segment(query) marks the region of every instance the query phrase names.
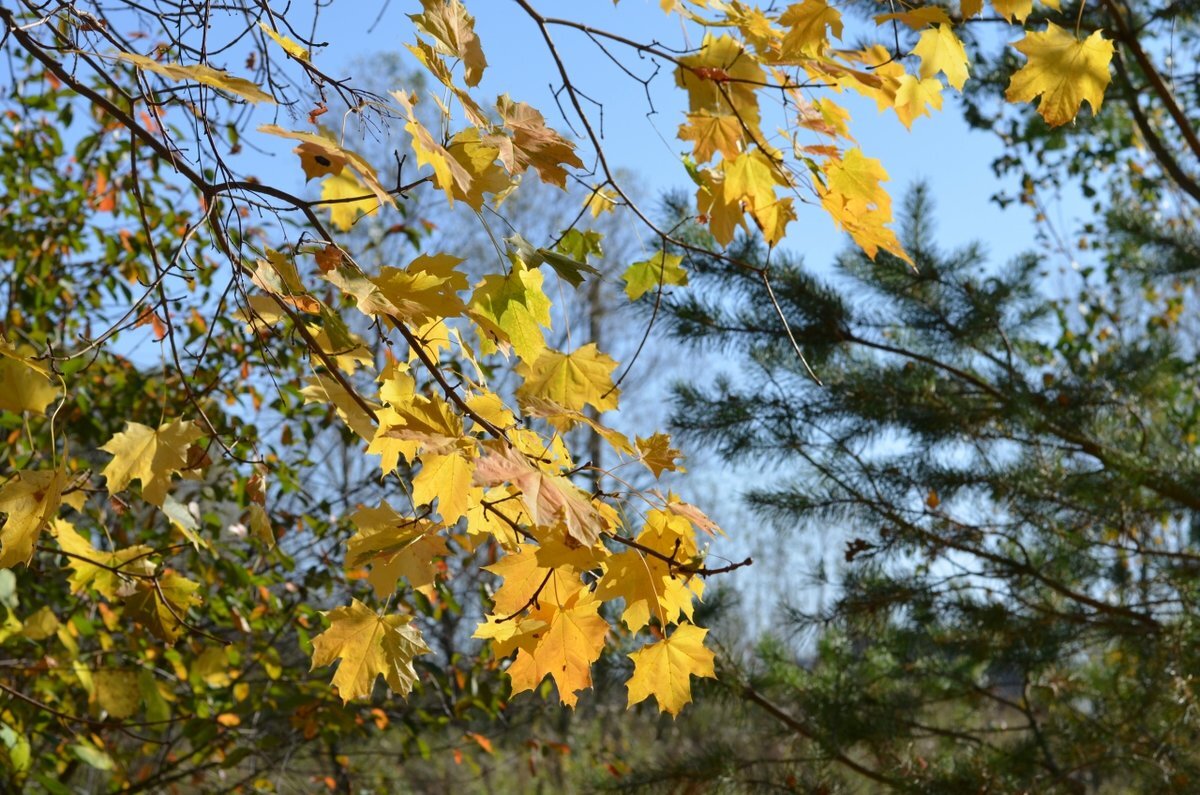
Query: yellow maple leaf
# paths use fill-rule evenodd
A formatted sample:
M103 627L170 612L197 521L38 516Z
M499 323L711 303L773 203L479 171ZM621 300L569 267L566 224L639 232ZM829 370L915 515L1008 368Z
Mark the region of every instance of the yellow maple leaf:
M487 63L478 37L474 29L474 19L459 0L421 0L423 8L422 14L408 15L419 29L434 39L436 49L444 54L461 60L465 67L464 79L468 86L475 86L479 83Z
M267 102L275 105L275 99L252 82L202 64L188 65L173 63L160 63L148 57L132 53L118 52L116 57L134 65L140 69L153 72L176 81L192 81L211 86L254 102Z
M375 200L356 174L343 171L326 177L322 182L321 199L329 209L331 214L331 222L335 228L343 232L351 230L359 215L372 216L379 210L379 203Z
M694 142L693 154L697 163L704 163L710 161L718 151L726 158L736 158L745 147L743 129L736 115L728 114L714 114L709 112L687 113L687 122L679 127L677 135L682 140Z
M43 414L46 408L58 395L58 389L41 366L27 358L25 354L0 337L0 410L19 412L29 411L38 414Z
M1032 11L1033 5L1033 0L991 0L993 7L999 16L1003 17L1011 21L1023 22L1029 15ZM964 8L964 16L968 16Z
M382 674L392 691L407 696L418 678L412 662L416 656L430 653L417 628L410 624L411 617L402 615L380 616L355 598L352 604L324 613L331 626L313 639L312 669L340 661L332 680L345 704L355 698L368 697L378 676Z
M65 474L61 469L43 471L25 470L16 472L0 490L0 512L8 515L0 531L0 568L10 568L19 564L28 564L33 554L36 543L42 531L58 512L66 479Z
M307 49L292 39L277 32L269 26L263 20L258 23L261 30L277 44L289 55L299 60L304 61L309 60L309 53Z
M534 607L535 594L538 600L545 598L548 602L565 603L568 598L584 586L578 572L565 568L543 566L538 560L538 546L526 543L483 569L503 578L503 582L492 596L494 613L503 618Z
M470 127L456 134L447 146L447 153L470 175L470 183L465 187L453 182L450 190L455 198L463 201L475 210L481 210L488 194L500 196L514 186L513 180L498 162L499 149L482 141L478 128Z
M143 499L162 507L173 475L179 473L189 466L189 447L204 435L199 427L191 421L173 420L154 429L138 423L127 422L125 430L117 434L100 448L114 456L103 471L110 494L114 494L126 488L133 479L141 482Z
M920 30L934 24L951 24L951 20L945 9L939 6L927 6L898 12L877 15L873 18L877 25L882 25L893 20L899 21L914 30Z
M804 57L819 57L828 46L830 33L840 40L843 29L840 12L829 6L825 0L804 0L804 2L790 5L779 18L779 23L789 29L783 39L781 60L788 61Z
M912 53L921 58L919 73L922 80L932 78L939 72L944 73L950 85L961 91L969 75L967 54L963 45L949 24L939 24L934 28L923 31Z
M1045 32L1027 32L1025 38L1012 46L1028 57L1027 63L1013 75L1006 92L1006 98L1011 102L1026 102L1040 96L1038 112L1050 126L1058 126L1074 120L1083 101L1088 101L1094 115L1100 110L1105 90L1111 79L1109 67L1114 51L1113 45L1097 30L1082 42L1051 22Z
M469 302L470 316L478 325L480 333L480 352L486 354L496 350L499 344L511 345L512 349L523 362L534 362L547 349L542 329L551 325L551 303L543 289L543 276L541 271L516 264L508 274L490 274L477 284Z
M928 115L930 107L940 110L943 104L942 83L936 78L919 79L911 75L900 76L895 99L895 109L897 116L906 128L911 129L912 122L918 117Z
M728 35L716 37L706 32L698 52L679 58L676 73L677 85L687 92L689 99L689 113L706 113L717 116L732 115L740 118L742 124L757 137L759 133L760 114L756 89L765 83L765 76L756 58L746 51L742 43Z
M444 538L440 533L445 527L425 519L401 516L386 501L374 508L361 507L350 517L358 532L347 541L346 566L350 570L365 565L371 567L368 580L379 597L386 598L395 592L397 578L404 578L415 590L432 597L437 570L436 559L450 553Z
M613 388L612 374L616 367L616 361L600 351L594 343L589 343L570 353L546 350L531 365L523 362L518 366L518 372L525 380L517 390L518 397L543 397L568 409L581 410L588 404L600 412L617 409L619 390Z
M547 624L537 633L536 644L527 644L521 648L516 659L508 669L514 693L532 690L548 675L554 680L562 703L573 707L577 702L577 691L590 687L592 683L590 673L591 665L602 653L609 624L599 613L601 603L586 591L579 591L559 605L546 603L532 617Z
M660 477L663 471L686 471L682 466L676 463L676 459L684 458L681 451L670 446L671 439L667 434L659 432L645 438L641 437L636 438L637 446L643 464L653 473L656 478Z
M79 593L89 586L108 599L116 599L123 588L134 579L152 575L157 567L151 561L152 548L145 545L137 545L114 551L102 551L97 549L69 523L63 520L53 520L51 530L66 558L67 565L72 571L70 582L73 592Z
M468 513L472 494L472 484L475 466L469 457L459 452L445 454L429 454L420 456L421 469L413 479L413 500L415 505L430 504L437 500L437 510L445 524L452 525Z
M714 654L702 644L708 630L689 624L677 626L670 636L629 655L634 662L634 672L627 684L630 707L653 695L662 711L677 715L684 706L691 702L691 676L715 678Z

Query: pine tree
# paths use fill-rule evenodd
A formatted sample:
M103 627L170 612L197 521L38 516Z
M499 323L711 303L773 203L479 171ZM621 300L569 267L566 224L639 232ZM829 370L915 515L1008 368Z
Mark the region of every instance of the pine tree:
M677 428L731 460L768 460L782 475L746 495L753 510L781 531L846 547L832 603L792 619L817 630L815 643L800 652L777 640L761 643L756 671L744 674L740 696L774 720L745 741L759 748L782 727L803 747L740 769L742 775L857 792L868 778L881 787L927 792L1194 791L1200 783L1196 684L1200 582L1200 392L1195 338L1181 316L1188 272L1200 267L1195 233L1166 233L1128 216L1111 226L1111 252L1140 252L1145 267L1088 273L1078 295L1049 299L1042 262L1029 255L1000 268L990 267L978 245L946 253L935 244L929 191L918 186L907 200L903 239L916 268L884 255L875 261L848 251L826 279L774 254L771 275L779 305L823 387L809 378L756 275L715 259L692 262L693 288L669 312L677 338L755 364L735 380L677 388ZM767 261L761 245L745 240L741 254L753 263ZM1155 260L1170 277L1165 284L1147 265Z

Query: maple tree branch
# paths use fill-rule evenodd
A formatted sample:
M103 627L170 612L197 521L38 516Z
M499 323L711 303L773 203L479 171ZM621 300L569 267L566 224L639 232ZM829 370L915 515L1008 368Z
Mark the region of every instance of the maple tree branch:
M672 576L676 574L707 576L730 572L753 564L752 557L747 557L742 561L716 568L684 564L678 561L675 556L678 552L678 542L674 552L669 556L652 548L642 544L631 538L615 534L606 537L668 564L668 570Z
M550 568L541 582L523 606L513 613L505 617L493 619L495 624L504 623L513 620L530 608L540 609L539 598L540 594L549 581L555 570L554 568Z
M1196 158L1200 159L1200 140L1187 115L1179 105L1170 89L1164 82L1161 75L1139 43L1137 36L1129 27L1123 13L1114 0L1103 0L1104 5L1110 14L1119 40L1133 55L1141 70L1169 114L1178 127L1181 134Z

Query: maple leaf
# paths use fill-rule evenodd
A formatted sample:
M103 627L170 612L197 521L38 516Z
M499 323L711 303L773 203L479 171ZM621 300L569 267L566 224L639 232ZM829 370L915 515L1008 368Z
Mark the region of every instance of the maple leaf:
M912 122L918 117L928 115L930 106L939 111L943 106L942 83L936 78L920 79L908 74L899 77L894 106L897 116L906 128L911 129Z
M578 591L559 605L547 604L533 614L534 619L545 622L546 626L533 634L536 642L522 645L517 657L507 670L511 678L514 693L532 690L548 675L554 680L562 704L573 707L577 702L577 692L591 686L590 666L601 654L609 627L608 622L598 613L601 603L586 591Z
M817 57L825 50L829 43L829 33L840 40L843 29L840 12L830 6L823 0L804 0L804 2L790 5L779 18L779 24L790 28L783 40L783 53L780 60L789 61L804 57Z
M640 547L658 552L661 557L647 554L640 549L630 548L613 556L607 561L606 570L595 591L601 600L623 599L626 606L621 618L634 633L647 625L652 617L658 618L662 625L673 623L682 615L692 619L694 598L703 594L703 581L697 578L690 579L672 568L667 560L674 560L677 565L684 565L698 556L698 549L691 523L684 517L657 509L649 512L644 527L635 540Z
M360 508L350 518L359 531L347 541L346 568L351 569L366 565L372 566L368 580L382 599L394 593L397 579L403 577L413 588L429 597L433 595L436 576L436 559L450 553L445 540L440 534L444 527L424 519L402 517L385 501L377 508Z
M663 471L687 471L676 463L676 459L681 459L683 455L680 450L671 447L669 435L662 433L656 433L647 438L637 437L636 442L643 464L653 473L656 478L660 477Z
M992 0L992 5L998 15L1012 21L1024 22L1032 11L1033 5L1033 0ZM964 17L971 16L967 14L967 9L963 10Z
M486 354L499 342L509 344L520 359L527 362L535 361L546 349L542 327L549 327L551 320L550 311L551 305L542 288L543 278L541 272L521 265L513 267L509 274L494 274L487 276L476 286L469 303L471 317L490 338L481 339L481 352Z
M169 571L153 580L142 578L137 581L133 593L125 597L126 615L148 629L156 636L168 643L174 643L183 633L186 615L190 607L199 605L202 600L195 592L200 588L200 584Z
M584 204L594 220L604 213L613 212L617 206L619 195L610 188L597 185L589 194ZM570 231L578 233L578 229Z
M341 420L363 439L370 441L375 435L377 427L375 413L369 413L357 402L340 382L326 375L319 373L312 377L307 385L299 391L308 403L332 404Z
M482 141L479 130L472 127L459 132L451 139L446 151L470 177L469 185L465 187L457 183L451 183L452 195L477 211L482 209L487 194L503 194L515 185L512 179L498 163L499 149Z
M680 255L660 251L650 259L633 263L624 273L622 277L626 283L625 292L632 302L648 292L656 291L663 285L687 286L689 274L681 267L682 259Z
M934 24L953 24L945 9L939 6L926 6L887 14L875 15L874 20L878 26L893 20L899 21L914 30L919 30Z
M919 73L922 80L934 77L939 72L944 73L950 85L961 91L969 75L968 60L964 47L949 24L938 24L935 28L924 30L912 52L921 59Z
M716 37L706 32L698 52L680 58L677 62L676 77L677 85L688 93L690 114L705 113L716 116L731 115L736 116L750 133L758 137L760 115L756 86L765 83L765 76L756 58L746 51L740 41L728 35Z
M468 86L475 86L479 83L487 63L478 37L474 29L474 20L459 0L421 0L423 13L409 16L419 29L435 40L435 47L439 52L461 60L465 66L465 81Z
M682 140L694 141L693 156L698 163L709 162L718 151L726 159L737 157L745 148L743 128L737 116L730 114L714 114L707 111L687 114L688 122L680 126L677 135Z
M613 386L612 374L617 364L612 358L600 352L594 343L590 343L570 353L546 350L531 364L522 362L517 368L525 382L517 389L518 397L543 397L568 409L581 410L588 404L601 412L617 408L619 393Z
M153 575L156 566L149 560L154 548L144 545L137 545L114 551L99 551L67 521L55 520L51 525L51 530L66 558L67 565L72 571L70 582L73 592L80 593L89 586L108 599L116 599L127 593L137 578L142 578Z
M1013 75L1006 91L1006 98L1011 102L1027 102L1039 97L1038 112L1050 126L1058 126L1074 120L1083 101L1088 101L1094 115L1100 110L1105 90L1111 79L1109 67L1114 51L1113 44L1096 31L1082 42L1051 22L1044 32L1027 32L1025 38L1012 46L1028 57L1027 63Z
M94 701L112 717L119 720L130 717L136 713L141 705L141 694L137 672L124 670L100 670L93 673L94 693Z
M534 594L550 602L564 603L584 586L579 573L567 567L544 566L538 559L539 546L531 544L521 544L516 550L483 569L503 578L503 582L492 596L494 613L503 617L513 615L533 606Z
M444 523L451 526L469 511L474 468L474 460L458 451L447 454L429 454L420 456L421 469L413 479L413 500L416 505L431 504L437 499L438 510Z
M342 172L326 177L322 182L321 200L327 204L331 214L331 224L342 232L351 230L359 215L371 216L379 210L379 203L371 197L369 192L358 176L351 172Z
M114 456L103 471L110 494L114 494L126 488L132 480L142 481L142 498L162 508L173 475L189 467L189 447L204 435L199 427L191 421L173 420L154 429L138 423L127 422L125 431L117 434L100 448Z
M382 675L392 691L404 696L409 694L418 678L412 662L416 656L430 653L417 628L410 624L411 617L400 615L380 616L358 600L353 598L351 605L323 613L330 623L327 630L313 638L312 669L340 661L332 679L344 703L356 698L368 697L378 676Z
M567 173L563 167L583 168L583 163L574 152L574 146L555 131L547 126L541 113L525 103L513 101L505 94L497 99L496 106L504 125L512 131L511 139L501 135L489 135L484 141L499 148L501 160L512 174L519 174L531 166L537 171L542 180L565 189Z
M0 336L0 411L44 413L47 406L58 397L58 389L42 367L29 359L19 350Z
M28 564L33 554L36 543L42 531L58 512L66 479L65 473L61 469L40 471L24 470L16 472L0 490L0 512L8 515L0 531L0 568L10 568L19 564Z
M691 702L691 676L715 678L714 654L702 644L708 630L684 623L676 627L670 636L629 655L635 664L634 673L627 683L630 707L652 695L656 698L660 709L676 716L684 706Z
M298 60L305 61L309 60L309 51L301 45L290 38L278 33L263 21L258 23L261 30L272 40L277 44L290 56Z
M252 82L202 64L190 65L183 65L175 63L160 63L146 56L118 51L116 57L133 65L140 69L156 73L176 81L192 81L211 86L246 99L253 103L264 102L275 104L274 98Z

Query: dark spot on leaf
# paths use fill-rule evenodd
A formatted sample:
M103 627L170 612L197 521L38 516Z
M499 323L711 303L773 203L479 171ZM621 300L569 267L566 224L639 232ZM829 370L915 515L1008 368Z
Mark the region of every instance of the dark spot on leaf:
M324 167L331 167L331 161L323 155L316 155L314 158L316 162L320 165Z

